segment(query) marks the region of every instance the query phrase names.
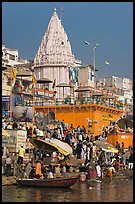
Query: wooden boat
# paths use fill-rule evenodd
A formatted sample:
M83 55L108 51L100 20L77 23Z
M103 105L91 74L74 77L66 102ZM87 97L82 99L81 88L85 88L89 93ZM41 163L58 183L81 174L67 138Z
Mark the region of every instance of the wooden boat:
M73 176L75 177L68 177L62 178L64 177L60 178L62 177L58 178L44 179L30 179L22 178L24 179L16 178L16 180L17 184L25 186L40 187L47 187L51 188L49 187L62 188L67 188L73 185L77 182L78 177L76 176L77 177Z

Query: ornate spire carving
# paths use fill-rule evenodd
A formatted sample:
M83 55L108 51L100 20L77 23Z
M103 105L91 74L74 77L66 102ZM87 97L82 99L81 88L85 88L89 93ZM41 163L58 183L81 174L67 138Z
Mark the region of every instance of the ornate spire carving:
M43 37L37 53L34 60L34 64L37 65L44 65L61 64L67 66L74 66L75 62L75 58L73 54L72 53L71 46L69 40L65 31L60 20L59 19L56 10L56 8L54 8L54 12L52 16L48 25L47 31L45 33Z

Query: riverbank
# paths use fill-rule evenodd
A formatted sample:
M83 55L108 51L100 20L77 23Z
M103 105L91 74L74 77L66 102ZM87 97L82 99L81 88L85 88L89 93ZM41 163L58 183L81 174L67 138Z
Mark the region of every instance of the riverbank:
M133 178L133 171L126 170L122 170L124 171L121 171L118 173L114 175L113 175L112 179L116 180L120 179L124 179ZM11 176L7 178L5 175L2 175L2 186L17 185L16 181L14 176ZM75 176L81 174L81 172L75 173L77 172L69 173L68 171L68 175L73 176Z
M15 185L17 185L16 181L14 177L14 176L7 177L4 175L2 175L2 186Z

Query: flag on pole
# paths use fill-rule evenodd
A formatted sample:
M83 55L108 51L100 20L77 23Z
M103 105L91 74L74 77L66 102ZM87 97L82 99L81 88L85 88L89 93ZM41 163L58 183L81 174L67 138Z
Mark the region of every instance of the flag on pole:
M13 66L11 66L11 76L13 76L16 81L16 72Z
M61 12L64 12L64 8L62 6L61 8Z
M105 61L105 64L109 65L110 63L111 62Z
M36 83L36 78L34 73L33 72L32 79L32 83Z

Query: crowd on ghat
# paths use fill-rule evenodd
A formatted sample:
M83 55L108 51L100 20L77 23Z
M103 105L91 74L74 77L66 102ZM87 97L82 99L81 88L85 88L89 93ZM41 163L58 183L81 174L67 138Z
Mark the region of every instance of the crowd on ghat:
M127 152L124 147L124 143L120 144L117 141L115 148L118 148L118 153L104 151L96 146L95 141L98 140L107 141L107 128L104 128L101 135L96 137L92 133L89 137L84 126L79 126L76 128L74 128L72 123L69 127L63 120L62 122L58 121L55 124L54 128L52 130L49 126L42 130L35 126L32 130L32 126L28 127L25 125L14 122L12 126L10 124L6 124L4 120L3 125L2 123L4 129L18 129L27 130L27 140L32 137L40 138L45 141L49 141L51 138L55 138L67 143L72 147L73 151L73 156L78 160L82 160L81 165L87 167L87 178L90 179L95 177L95 173L100 179L103 175L103 169L107 168L108 175L111 179L113 174L118 173L120 169L126 169L133 170L133 148L130 146ZM54 153L49 155L52 156L52 160L48 167L47 172L48 178L52 178L54 173L59 173L63 172L66 177L68 172L79 171L77 167L73 167L70 163L70 155L65 159L61 154L57 152L52 152ZM35 178L39 178L46 175L42 168L45 158L48 155L38 148L34 148L33 153L34 161L36 161L35 166ZM23 164L23 158L25 154L25 150L22 146L19 150L17 164ZM30 173L33 165L33 161L29 161L25 168L25 170L27 177L30 177ZM7 177L10 173L11 162L12 162L8 155L6 159L7 173ZM56 169L52 168L52 164L54 163L53 158L57 164L58 162L58 167L62 167L61 170ZM85 178L84 172L80 175ZM63 166L62 164L63 158L65 162Z

